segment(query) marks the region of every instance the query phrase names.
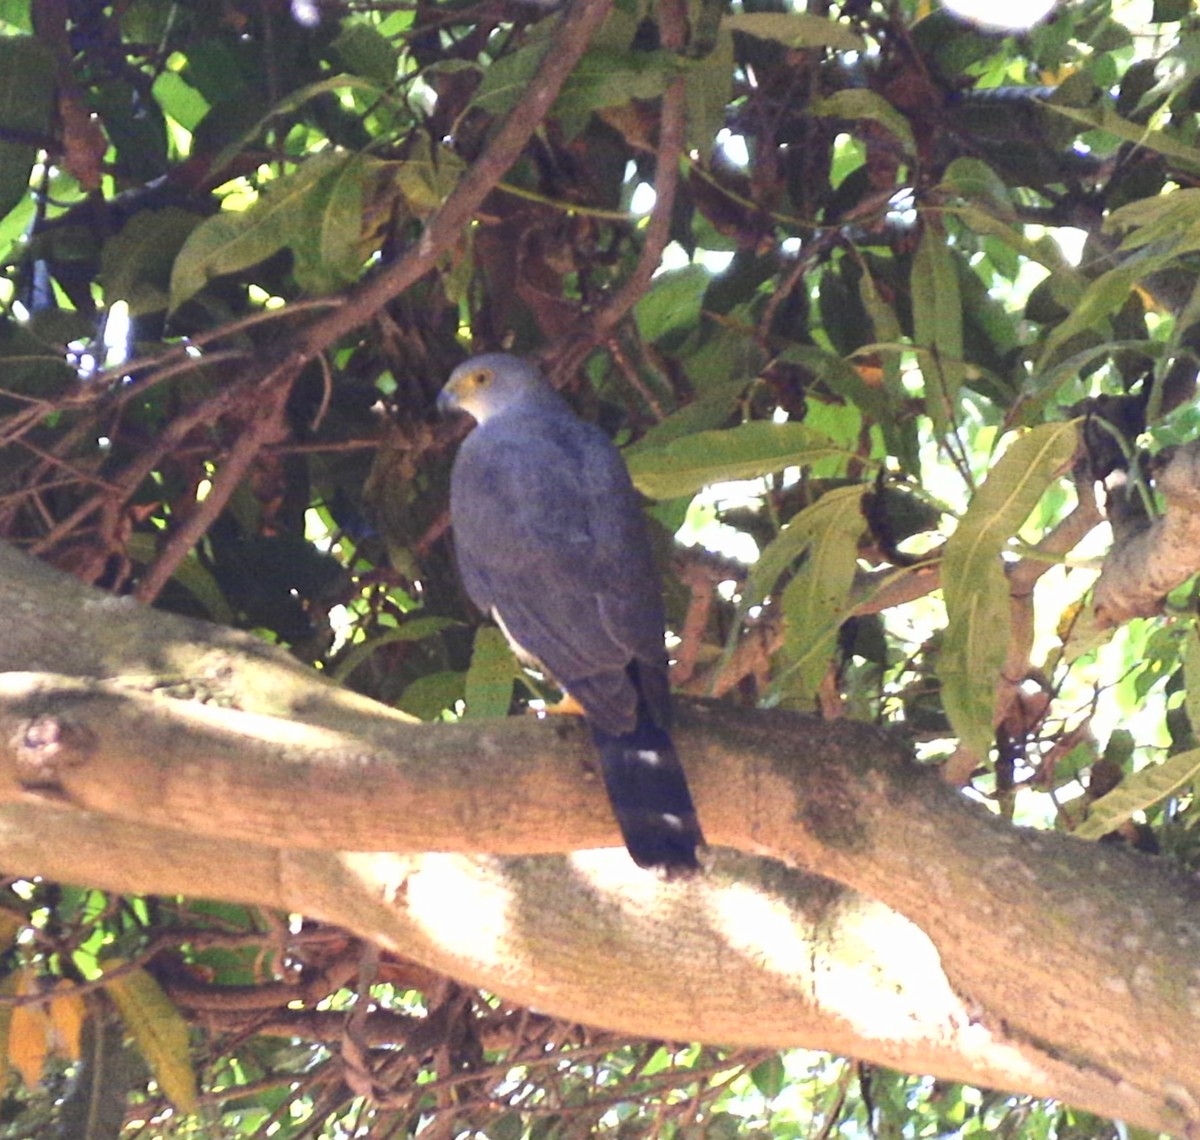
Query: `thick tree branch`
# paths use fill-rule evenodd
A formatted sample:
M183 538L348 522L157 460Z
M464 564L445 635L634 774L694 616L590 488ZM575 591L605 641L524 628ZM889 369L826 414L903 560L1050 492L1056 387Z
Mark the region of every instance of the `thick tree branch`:
M425 966L558 1015L632 1033L720 1042L827 1047L898 1067L1060 1098L1149 1127L1184 1133L1200 1119L1200 1053L1193 1027L1200 1010L1200 885L1165 862L1048 833L1017 831L909 763L898 741L866 725L712 706L684 706L678 740L710 841L755 854L716 852L713 870L696 884L665 884L632 866L622 850L576 851L618 842L580 725L526 720L424 727L313 680L304 670L247 639L110 599L12 553L0 556L0 603L23 618L0 647L5 676L0 703L0 864L10 871L125 890L192 894L287 908L343 925ZM203 670L185 690L242 708L167 698L146 673ZM16 665L76 672L76 679L10 672ZM84 680L85 666L125 684Z
M867 726L713 708L687 711L679 738L708 834L719 843L772 853L853 888L849 915L832 921L824 908L804 921L833 942L804 937L788 946L785 923L772 934L771 883L793 874L770 862L719 860L708 892L683 893L634 869L618 851L538 859L421 855L422 850L552 851L617 842L600 789L579 777L589 752L577 727L520 720L475 726L409 726L363 714L359 731L322 729L77 682L64 684L9 674L0 708L0 740L6 741L3 795L15 811L29 796L50 798L54 817L124 823L144 842L148 820L158 834L135 889L194 891L295 908L348 926L422 963L556 1013L636 1032L764 1044L785 1043L756 1000L733 1003L754 1020L737 1032L725 1012L716 1025L694 1015L699 976L731 971L741 955L767 954L772 972L807 974L813 955L851 953L877 972L897 953L900 913L930 933L939 951L919 973L922 992L938 980L956 994L954 1030L986 1031L990 1047L1042 1054L1050 1042L1071 1042L1082 1072L1122 1073L1134 1085L1166 1070L1188 1092L1196 1062L1191 1003L1163 979L1185 977L1200 954L1200 887L1155 861L1042 833L1018 833L948 790L934 775L906 767L895 744ZM584 918L558 913L536 959L515 959L511 940L528 943L534 900L555 899L569 878L615 909L597 929L608 957L642 960L639 996L629 1011L612 1006L610 978L597 978L591 993L580 956L594 953L565 934ZM185 887L160 871L165 852L179 852L179 871L191 867L196 844L291 887L283 897L244 896L236 878ZM7 866L68 878L105 876L91 843L70 847L91 852L87 869L4 859ZM303 854L295 844L384 849L409 855ZM726 959L711 961L714 914L728 917ZM802 909L835 888L810 881L794 888ZM928 1010L919 1017L919 1067L930 1068ZM1096 978L1106 997L1102 1014L1077 978ZM626 924L644 922L646 945L628 949ZM824 1044L862 1056L864 1045L846 1043L844 1027ZM1156 1026L1153 1051L1131 1029L1140 1019ZM380 915L401 905L407 914L403 935ZM1084 1015L1102 1039L1081 1047ZM274 867L267 845L286 845ZM664 911L673 913L670 936L661 931ZM767 925L748 934L751 915ZM853 1013L835 1002L837 1021Z
M827 1048L903 1069L1060 1098L1152 1127L1182 1132L1185 1118L1159 1088L1139 1088L1092 1064L1083 1049L1110 1025L1084 1030L1063 1052L986 1016L978 1001L955 994L935 947L915 926L877 902L768 860L724 852L708 875L691 885L665 884L632 868L621 849L531 858L280 851L246 843L226 843L55 808L23 804L0 807L0 863L34 868L58 880L93 883L114 890L206 895L307 913L350 929L445 973L559 1015L640 1035L727 1043ZM1076 1003L1098 1018L1093 995L1079 993Z

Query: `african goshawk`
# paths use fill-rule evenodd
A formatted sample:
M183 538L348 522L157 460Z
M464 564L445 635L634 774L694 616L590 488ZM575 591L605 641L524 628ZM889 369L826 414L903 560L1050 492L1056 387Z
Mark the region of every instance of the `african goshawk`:
M451 480L451 512L458 566L466 591L478 607L495 618L518 656L543 668L582 707L600 755L605 787L627 848L637 865L681 876L697 869L696 847L704 843L686 779L670 738L671 707L661 591L638 499L621 456L601 430L577 418L532 363L503 353L475 357L455 368L439 397L439 408L468 411L478 423L459 449Z

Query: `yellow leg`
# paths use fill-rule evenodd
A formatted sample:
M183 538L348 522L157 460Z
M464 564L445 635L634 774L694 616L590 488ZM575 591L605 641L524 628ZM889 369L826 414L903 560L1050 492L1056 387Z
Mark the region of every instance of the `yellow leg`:
M573 698L568 693L560 701L553 703L547 703L543 711L550 715L561 715L584 716L586 710Z

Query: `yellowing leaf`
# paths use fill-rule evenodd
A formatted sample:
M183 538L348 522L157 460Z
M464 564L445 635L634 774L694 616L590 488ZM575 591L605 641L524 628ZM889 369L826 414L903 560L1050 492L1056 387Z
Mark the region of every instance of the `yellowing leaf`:
M49 1050L50 1022L45 1007L40 1004L24 1004L12 1008L9 1027L7 1056L28 1089L34 1089L41 1080ZM33 970L25 967L17 976L15 991L17 996L28 996L39 992L38 974Z
M105 988L117 1007L129 1032L163 1092L180 1112L189 1113L195 1110L197 1103L197 1087L190 1057L187 1024L153 977L139 968L131 973L117 976L106 981ZM110 968L121 964L117 959L105 964Z
M50 1001L48 1014L51 1032L51 1052L71 1060L79 1060L81 1056L82 1029L88 1013L84 997L71 982L63 979L57 983Z
M7 1087L10 1065L10 1055L11 1025L14 1008L3 1003L0 1007L0 1090ZM11 997L17 992L19 975L14 971L0 981L0 996Z
M18 934L28 923L27 917L23 912L0 906L0 951L10 948L14 943Z

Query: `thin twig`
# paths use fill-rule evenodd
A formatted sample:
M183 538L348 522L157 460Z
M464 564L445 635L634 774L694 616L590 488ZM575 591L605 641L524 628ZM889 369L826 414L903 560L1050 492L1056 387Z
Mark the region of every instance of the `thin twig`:
M205 533L226 505L255 459L266 444L278 439L284 431L285 404L290 385L276 374L271 387L263 393L265 401L217 471L208 494L181 526L174 531L154 563L142 578L134 592L136 599L148 604L153 602L192 548Z
M316 321L300 334L292 361L306 362L349 332L370 320L376 312L434 268L442 255L455 244L485 199L521 154L531 136L544 119L562 87L611 9L612 0L575 0L568 9L528 90L449 196L430 217L419 240L395 262L350 291L343 306Z
M648 222L637 264L630 275L605 304L559 340L558 344L546 354L553 360L552 376L557 381L577 370L594 346L607 338L647 291L669 241L671 222L680 176L680 164L686 141L686 80L681 75L671 81L662 97L655 167L655 204ZM671 52L681 52L686 40L686 14L682 0L662 0L659 9L660 33L664 49Z
M90 515L116 501L123 502L135 493L140 484L154 469L163 457L197 427L214 422L234 405L243 392L243 384L231 383L189 411L178 416L165 428L153 447L129 465L115 482L117 489L116 493L102 492L85 501L30 548L31 553L39 554L48 549Z

